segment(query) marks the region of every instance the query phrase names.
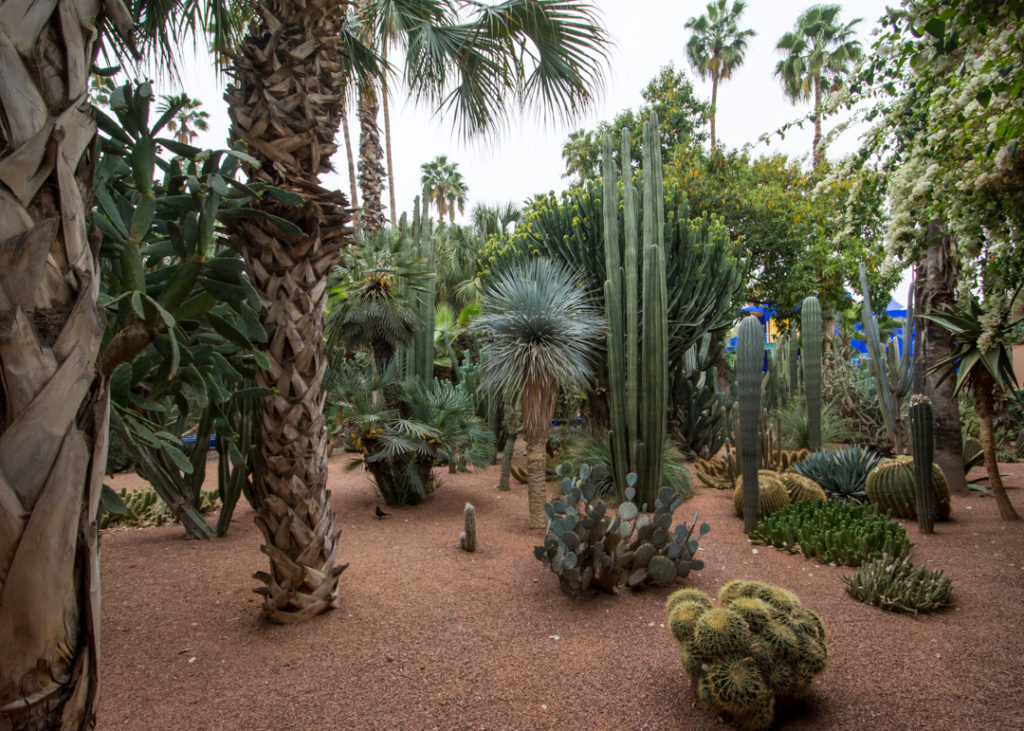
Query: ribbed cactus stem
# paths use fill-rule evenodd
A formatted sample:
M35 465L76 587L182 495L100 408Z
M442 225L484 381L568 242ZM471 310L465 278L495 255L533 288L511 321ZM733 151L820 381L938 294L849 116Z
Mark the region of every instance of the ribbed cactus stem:
M606 279L604 283L605 311L607 321L608 371L608 395L610 428L608 437L616 488L621 492L625 491L626 476L631 470L629 461L626 395L625 315L623 305L623 270L621 262L618 226L619 200L617 185L618 173L613 154L613 141L611 135L606 135L604 140L603 161L603 192L602 203L604 219L604 243Z
M466 503L464 510L464 531L460 536L460 545L462 549L468 552L475 552L476 548L476 520L475 507L470 503Z
M621 133L621 150L620 159L626 163L622 171L624 224L623 229L623 277L624 285L626 334L625 356L626 360L625 393L627 428L627 442L630 451L629 456L631 466L636 464L635 448L638 436L639 390L639 258L637 206L637 196L628 162L632 159L629 130L624 128Z
M920 531L925 534L932 534L936 511L934 491L932 487L932 475L934 452L933 417L931 404L925 396L914 396L909 409L911 446L914 462L916 510Z
M823 335L821 309L818 299L813 295L803 299L801 310L801 320L802 358L806 398L809 448L814 451L822 449L821 422L821 412L822 408L821 397L822 341Z
M764 350L764 334L760 321L752 314L742 321L739 330L736 357L736 368L739 412L738 443L742 481L744 532L749 533L756 529L758 521L759 489L758 484L758 435Z

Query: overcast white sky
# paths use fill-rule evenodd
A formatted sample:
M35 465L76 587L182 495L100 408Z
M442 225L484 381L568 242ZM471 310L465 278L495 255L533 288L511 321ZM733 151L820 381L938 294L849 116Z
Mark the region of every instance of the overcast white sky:
M433 116L432 110L414 107L397 96L392 102L392 134L398 211L411 210L413 198L420 192L420 165L442 154L457 162L470 191L467 212L478 202L494 204L510 201L519 203L536 193L563 189L566 184L561 149L570 131L582 127L590 128L628 107L638 108L643 102L640 92L663 66L670 63L687 72L698 95L710 99L710 83L695 77L685 58L686 20L705 11L706 3L692 0L596 0L613 42L603 94L588 115L569 124L541 123L536 118L513 118L507 130L469 143L458 140L451 120ZM731 148L757 142L759 137L807 113L808 105L792 106L783 96L781 85L772 73L780 56L774 49L779 38L794 26L798 14L815 3L804 0L749 0L741 24L758 32L749 44L745 63L719 89L717 132L720 143ZM210 130L197 142L204 147L224 146L229 126L221 89L207 62L203 61L185 75L185 90L202 101L211 118ZM841 22L863 17L857 28L866 51L870 52L871 34L887 4L885 0L849 0L842 4ZM783 140L774 137L770 149L759 145L754 151L778 151L807 157L812 134L810 125L788 132ZM324 177L323 185L349 191L343 148L339 133L339 152L334 162L338 173ZM829 149L830 156L840 155L856 147L856 134L847 134ZM358 125L351 125L353 144L358 140Z

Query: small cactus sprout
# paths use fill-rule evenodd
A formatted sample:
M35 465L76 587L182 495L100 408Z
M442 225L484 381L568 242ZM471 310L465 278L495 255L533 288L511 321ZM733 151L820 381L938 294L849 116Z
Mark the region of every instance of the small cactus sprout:
M460 536L460 545L463 550L469 552L475 552L476 548L476 520L475 507L470 503L466 503L464 510L464 520L465 530Z

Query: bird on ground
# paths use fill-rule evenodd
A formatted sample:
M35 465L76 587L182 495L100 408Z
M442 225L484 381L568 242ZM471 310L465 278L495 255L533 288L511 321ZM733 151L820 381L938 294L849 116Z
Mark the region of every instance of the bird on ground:
M390 516L390 514L383 511L379 506L375 506L375 512L378 519L382 519L386 517Z

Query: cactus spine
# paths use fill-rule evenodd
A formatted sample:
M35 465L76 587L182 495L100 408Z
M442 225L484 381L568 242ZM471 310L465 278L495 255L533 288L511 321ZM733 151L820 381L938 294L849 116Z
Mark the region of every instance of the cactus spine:
M914 462L916 510L920 531L925 534L932 534L935 515L935 501L932 486L932 467L934 454L933 419L931 404L925 396L919 396L914 398L909 408L912 453Z
M764 351L764 340L763 329L758 319L751 315L744 319L739 327L736 360L739 412L738 439L742 485L744 530L747 534L756 529L758 520L759 493L758 478L758 433L760 409L760 399Z
M464 510L464 531L460 536L460 545L463 550L469 552L475 552L476 548L476 522L475 507L470 503L466 503Z
M822 449L821 424L821 377L822 357L821 350L823 333L821 311L818 299L814 296L809 296L802 301L801 318L802 359L806 399L809 446L812 452Z
M618 227L618 173L612 153L612 140L607 136L604 143L603 177L604 248L607 279L604 286L608 324L610 433L609 442L617 487L622 495L625 488L625 476L631 472L638 474L637 503L654 504L661 482L668 403L668 333L664 243L664 209L657 118L653 112L644 127L643 173L644 177L642 277L640 270L636 192L627 166L622 172L624 212L621 261ZM622 130L621 160L631 160L628 130ZM642 383L644 399L639 398Z

